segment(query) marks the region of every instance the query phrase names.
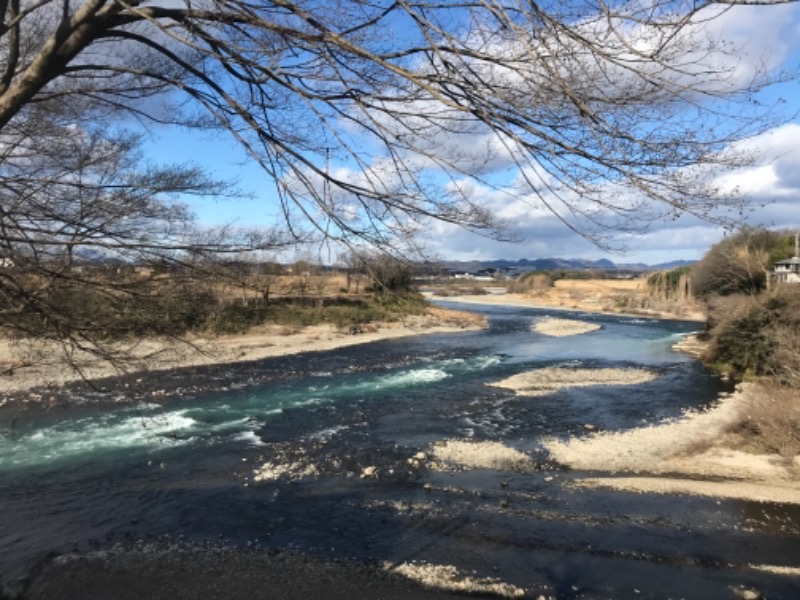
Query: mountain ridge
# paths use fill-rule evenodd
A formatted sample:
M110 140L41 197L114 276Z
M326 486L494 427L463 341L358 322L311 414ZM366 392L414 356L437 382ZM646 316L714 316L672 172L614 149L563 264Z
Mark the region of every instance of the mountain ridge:
M668 270L692 264L697 261L678 260L652 265L644 263L615 263L608 259L569 259L552 257L548 258L526 259L501 259L462 261L450 260L443 260L440 264L450 271L471 272L483 271L493 269L497 270L521 272L543 270L590 270L641 271Z

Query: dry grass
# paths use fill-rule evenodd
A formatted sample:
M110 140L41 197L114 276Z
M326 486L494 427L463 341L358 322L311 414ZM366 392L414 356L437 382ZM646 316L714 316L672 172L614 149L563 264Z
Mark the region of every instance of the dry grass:
M432 321L440 325L455 326L465 328L471 328L475 327L480 328L486 326L486 317L482 315L475 313L450 309L445 309L433 306L427 309L426 314Z
M280 336L289 336L297 334L299 332L299 328L286 326L282 326L276 329L275 333Z
M800 392L795 389L780 388L774 385L763 384L759 386L758 392L754 393L752 401L741 410L740 418L726 430L729 446L757 454L776 454L789 458L800 454Z

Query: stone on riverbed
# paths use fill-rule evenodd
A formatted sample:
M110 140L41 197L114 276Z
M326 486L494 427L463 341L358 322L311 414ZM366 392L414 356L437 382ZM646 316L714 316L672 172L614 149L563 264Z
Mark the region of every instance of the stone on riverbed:
M583 334L601 329L600 325L577 320L552 318L548 317L537 321L532 325L532 330L546 335L559 337Z
M485 441L481 442L473 441L447 440L442 443L435 443L432 448L432 458L434 462L430 463L430 468L441 470L466 469L525 470L530 470L533 466L533 461L529 456L515 449L500 443Z
M582 387L604 385L631 385L644 383L655 380L658 375L650 371L642 369L621 369L617 368L595 369L583 369L551 367L518 374L497 382L486 384L491 386L514 390L518 395L535 396L546 395L565 388Z

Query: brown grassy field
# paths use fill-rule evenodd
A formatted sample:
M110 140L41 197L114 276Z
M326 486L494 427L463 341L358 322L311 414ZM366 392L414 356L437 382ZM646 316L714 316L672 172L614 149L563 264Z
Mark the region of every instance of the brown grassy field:
M481 288L495 292L502 289L500 285L486 284L476 286L476 282L447 286L443 295L453 300L461 299L467 301L495 304L506 304L511 303L534 306L559 308L573 310L627 314L693 320L705 320L705 314L700 305L661 300L652 297L648 289L646 277L635 279L565 279L557 280L552 287L541 287L520 293L507 293L501 294L481 292ZM433 292L434 297L441 292Z

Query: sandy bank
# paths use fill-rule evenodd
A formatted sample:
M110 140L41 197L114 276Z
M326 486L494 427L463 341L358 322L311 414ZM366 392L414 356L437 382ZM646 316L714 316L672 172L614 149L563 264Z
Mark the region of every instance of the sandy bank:
M487 384L493 386L514 390L518 395L533 396L542 396L566 388L582 387L604 385L631 385L649 382L657 378L655 373L642 369L621 369L617 368L595 369L580 369L553 367L540 369L514 375L501 381Z
M602 432L583 438L565 440L549 439L543 444L554 459L574 469L607 473L620 476L592 477L577 481L578 485L592 487L609 487L631 491L708 495L716 497L785 502L800 504L800 471L796 462L777 455L755 455L726 448L719 443L728 427L739 419L742 411L751 404L754 391L752 384L741 384L734 394L723 396L716 405L704 412L688 412L679 420L623 432ZM643 477L630 477L632 473ZM648 477L658 475L670 477Z
M563 293L557 291L552 294L546 295L530 295L515 293L468 295L457 295L438 298L444 301L471 304L477 304L501 306L510 306L526 308L544 308L562 311L566 314L578 312L619 315L640 318L668 319L705 322L707 317L702 311L695 307L691 308L682 307L677 313L664 310L641 309L633 310L618 307L613 302L609 303L599 301L570 299ZM433 295L428 292L427 297L433 299Z
M536 321L532 327L533 331L551 336L562 337L582 334L601 329L600 325L569 319L544 318Z
M498 442L484 441L448 440L434 444L431 450L433 462L428 466L435 470L472 469L519 470L525 471L532 468L532 458L521 452Z
M458 571L453 565L436 565L425 563L404 563L397 565L387 562L384 567L389 572L399 574L428 588L445 590L473 595L490 595L505 598L517 598L525 596L525 590L521 588L501 581L495 578L479 578L470 576Z
M485 318L468 312L446 310L434 307L426 315L406 317L403 321L366 325L354 331L341 329L325 324L295 330L284 326L264 326L243 334L203 338L194 335L183 340L149 338L113 348L119 361L102 360L87 352L66 349L56 344L3 339L0 343L0 407L5 401L2 395L43 386L55 387L83 379L92 380L139 372L160 371L183 367L244 362L299 353L331 350L349 346L421 334L454 332L479 329L486 326Z

